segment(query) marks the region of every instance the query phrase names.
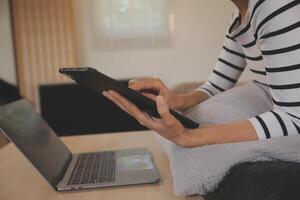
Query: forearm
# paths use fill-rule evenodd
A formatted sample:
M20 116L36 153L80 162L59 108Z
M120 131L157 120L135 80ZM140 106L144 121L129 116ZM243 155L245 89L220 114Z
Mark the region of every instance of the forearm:
M247 120L239 122L226 124L214 125L192 130L189 131L189 136L187 140L189 141L187 146L192 147L207 145L216 144L232 143L250 141L257 140L258 138L255 130L250 121Z
M201 91L193 91L191 92L177 95L176 100L177 101L176 104L177 104L176 109L181 110L185 110L190 108L208 99L209 97L205 92Z

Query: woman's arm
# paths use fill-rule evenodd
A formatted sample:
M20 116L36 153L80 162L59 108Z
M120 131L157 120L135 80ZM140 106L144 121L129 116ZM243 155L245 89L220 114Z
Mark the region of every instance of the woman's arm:
M255 140L257 139L256 133L250 122L246 120L241 122L210 126L196 129L188 129L184 127L174 116L169 113L169 108L166 100L162 96L156 97L157 108L160 115L162 119L158 119L148 115L148 114L141 111L133 104L119 94L113 91L109 91L102 94L112 101L129 114L133 117L141 124L155 131L167 139L172 141L177 144L186 147L194 147L212 144L216 144L236 142Z
M247 120L244 120L244 121L232 123L216 125L213 125L197 129L191 130L190 131L191 136L189 140L191 142L185 142L191 147L201 146L204 145L219 144L230 143L250 141L257 140L258 138L255 130L251 123Z
M200 90L196 90L188 93L180 94L176 95L176 100L175 98L176 104L176 109L181 110L183 110L182 111L192 107L200 103L201 103L209 98L209 94L208 96L207 93L206 93Z
M234 87L244 70L247 64L241 44L240 44L233 40L226 37L220 54L216 64L214 68L207 81L197 89L202 91L209 96L213 96L225 91Z

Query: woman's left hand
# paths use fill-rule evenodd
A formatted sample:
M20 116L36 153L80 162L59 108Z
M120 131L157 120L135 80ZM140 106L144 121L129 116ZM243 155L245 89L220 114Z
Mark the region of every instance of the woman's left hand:
M174 116L170 114L168 105L166 101L162 96L158 96L156 100L157 110L161 117L160 119L154 117L149 115L149 114L142 111L134 104L129 101L118 93L112 90L103 92L103 95L120 107L123 110L133 117L142 125L157 132L162 136L170 140L179 145L187 147L192 147L196 145L193 144L193 140L192 136L193 136L191 129L185 128Z

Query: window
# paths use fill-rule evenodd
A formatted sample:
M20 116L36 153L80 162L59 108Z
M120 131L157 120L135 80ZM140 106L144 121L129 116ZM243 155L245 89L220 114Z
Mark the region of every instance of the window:
M170 37L171 17L168 0L93 0L92 7L92 28L93 38L99 46L113 48L124 45L128 47L135 44L136 45L149 46L158 45L164 41L169 41Z

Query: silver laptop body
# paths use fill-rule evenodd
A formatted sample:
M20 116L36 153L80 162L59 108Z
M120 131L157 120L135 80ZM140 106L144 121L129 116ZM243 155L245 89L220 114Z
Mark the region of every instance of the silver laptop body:
M116 186L140 184L153 183L159 182L159 175L149 151L145 148L119 150L115 151L95 152L88 153L72 154L64 144L36 111L32 107L26 100L20 100L0 107L0 128L5 135L9 138L56 191L66 191L86 189Z

